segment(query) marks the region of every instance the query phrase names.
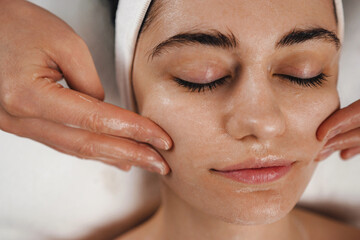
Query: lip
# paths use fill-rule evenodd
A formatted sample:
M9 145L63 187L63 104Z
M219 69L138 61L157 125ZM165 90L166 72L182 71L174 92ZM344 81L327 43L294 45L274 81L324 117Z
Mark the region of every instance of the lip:
M277 180L285 176L292 168L295 161L292 161L283 159L269 160L254 159L250 159L245 162L227 167L220 169L210 169L214 172L220 175L231 179L240 182L248 184L260 184L272 182Z

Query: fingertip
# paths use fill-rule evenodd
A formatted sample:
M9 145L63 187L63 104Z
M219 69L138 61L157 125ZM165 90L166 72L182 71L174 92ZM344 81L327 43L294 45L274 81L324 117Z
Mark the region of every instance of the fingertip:
M76 81L74 78L70 80L71 79L65 77L66 81L70 88L71 89L78 91L97 99L101 101L103 101L105 97L105 92L103 87L98 76L93 77L95 79L90 81L86 84L83 83L84 81L78 78L79 80L80 81Z
M323 141L325 138L327 134L327 131L322 130L322 128L320 128L316 133L317 140L319 141Z
M159 161L153 162L146 168L152 172L155 172L161 175L167 175L170 169L168 165L165 160L161 161L161 162Z
M171 138L166 131L162 129L163 133L160 139L162 140L164 146L163 149L166 150L170 150L173 146L173 142Z
M317 137L319 141L328 140L332 138L341 133L341 129L337 127L334 128L329 129L325 129L321 128L317 131Z
M105 98L105 92L101 81L95 69L95 72L93 78L96 80L89 81L92 83L88 85L86 89L84 88L78 90L82 90L85 92L89 95L101 101L103 101Z
M105 97L105 93L103 88L101 85L98 90L97 88L96 91L94 93L90 93L89 95L101 101L104 101Z
M122 171L129 172L131 170L132 166L130 165L123 165L125 166L120 166L119 169L124 170Z
M342 150L340 153L340 158L341 156L342 160L346 161L353 157L355 154L350 152L349 149L344 149L346 150Z
M168 169L162 174L160 175L164 176L169 175L171 173L171 169L170 168L166 168Z
M151 132L152 136L157 136L150 141L154 141L153 140L157 141L159 148L163 149L164 150L169 150L172 148L173 144L173 142L171 138L167 132L156 122L148 117L144 117L151 122L151 127L148 128L153 130L151 130ZM155 140L156 139L158 140Z
M170 169L168 165L169 164L164 163L166 164L163 164L163 166L160 172L160 175L164 176L169 174L170 173Z
M343 160L345 161L349 159L353 156L349 150L351 149L344 149L342 150L341 150L339 154L342 159Z
M63 74L64 77L69 87L74 90L84 93L100 100L104 100L104 90L94 62L90 51L87 45L83 39L79 36L73 33L67 37L67 48L63 48L63 46L57 46L55 52L49 52L49 55Z
M168 150L172 149L173 145L173 142L171 138L169 136L165 141L166 145L166 149L164 150Z
M154 138L150 140L149 143L154 146L160 149L165 150L170 150L172 146L172 142L168 140L166 140L162 138Z
M157 165L150 165L148 166L142 167L146 170L150 172L156 173L162 175L166 175L168 171L166 168L166 167L161 166L161 167Z

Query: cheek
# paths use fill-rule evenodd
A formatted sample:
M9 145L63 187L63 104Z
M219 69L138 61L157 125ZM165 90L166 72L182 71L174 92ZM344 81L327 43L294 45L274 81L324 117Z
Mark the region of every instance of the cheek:
M150 79L144 76L144 71L134 71L136 74L133 80L133 84L139 112L142 115L149 118L163 128L169 135L172 139L174 144L170 151L159 151L169 165L172 172L181 173L195 171L199 162L195 154L201 155L206 152L204 148L206 145L202 137L207 131L207 126L212 126L209 119L213 117L203 115L202 104L196 97L196 93L187 93L185 89L178 87L174 81L153 77Z
M161 152L172 168L172 164L181 164L177 167L197 168L197 165L201 165L201 162L192 160L206 159L206 148L209 142L209 136L212 135L211 144L216 143L219 134L215 134L217 129L215 120L215 116L212 115L216 110L209 111L209 106L206 105L205 101L199 101L200 98L196 96L196 93L185 93L180 89L166 87L161 84L157 84L156 86L146 89L146 94L142 94L143 98L138 104L141 115L148 117L162 127L171 137L174 143L174 146L171 151L165 151ZM180 162L175 160L175 158L183 158Z
M283 110L285 114L287 123L287 130L290 134L287 140L289 145L293 147L297 147L298 149L297 153L299 158L303 160L311 160L315 158L317 154L324 144L325 143L317 141L316 134L317 130L321 123L333 112L339 107L339 99L336 87L328 88L320 89L303 94L292 95L287 97L288 101L284 101Z

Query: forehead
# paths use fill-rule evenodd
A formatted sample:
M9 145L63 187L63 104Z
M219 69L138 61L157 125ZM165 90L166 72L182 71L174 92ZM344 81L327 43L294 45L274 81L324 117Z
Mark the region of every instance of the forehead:
M156 10L156 17L152 16L153 20L148 27L159 37L165 38L176 34L183 31L203 29L216 29L222 31L230 30L241 40L248 38L254 41L264 39L274 38L278 37L275 33L282 33L296 27L322 27L337 32L337 26L334 14L334 8L332 0L247 0L156 0L154 6Z

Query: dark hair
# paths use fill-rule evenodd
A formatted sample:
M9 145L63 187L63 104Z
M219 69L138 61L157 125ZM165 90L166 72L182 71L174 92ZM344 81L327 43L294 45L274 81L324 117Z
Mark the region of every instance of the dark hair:
M147 12L145 16L142 24L140 28L139 35L144 32L159 14L160 11L163 6L163 4L159 4L162 2L157 0L152 0L149 7Z
M107 0L109 4L111 17L112 22L115 26L115 22L116 12L119 0Z
M331 1L333 2L333 9L335 17L336 24L338 24L338 19L336 7L335 0Z

